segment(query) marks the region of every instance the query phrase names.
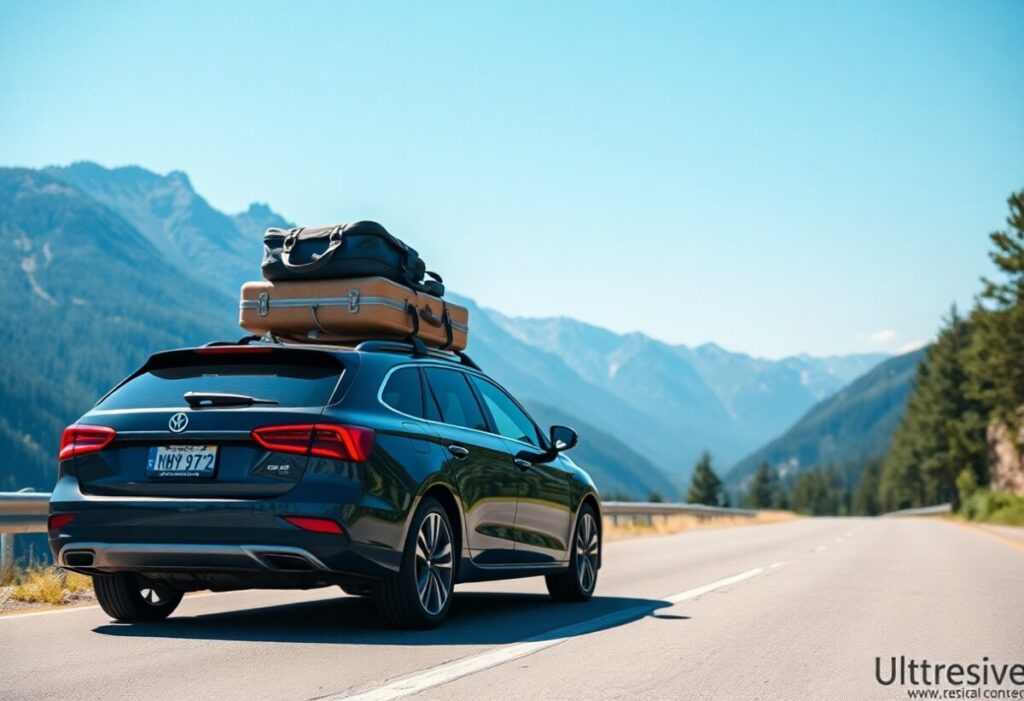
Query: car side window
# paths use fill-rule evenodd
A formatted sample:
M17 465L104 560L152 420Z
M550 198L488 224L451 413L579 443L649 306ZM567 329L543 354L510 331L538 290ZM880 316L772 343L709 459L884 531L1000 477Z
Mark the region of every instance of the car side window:
M476 376L471 376L471 381L478 391L484 403L494 422L497 433L504 437L540 447L540 442L537 428L533 422L504 391L494 384Z
M382 401L388 406L402 413L418 417L424 417L423 394L419 369L411 366L395 370L390 376L381 394Z
M464 373L458 371L439 368L425 368L426 380L436 400L443 422L482 431L489 430L479 405L467 381Z

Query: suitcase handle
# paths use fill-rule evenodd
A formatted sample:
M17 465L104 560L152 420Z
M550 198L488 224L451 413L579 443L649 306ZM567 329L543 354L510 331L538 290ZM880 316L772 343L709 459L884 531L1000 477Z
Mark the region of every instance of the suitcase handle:
M444 323L442 319L436 316L433 310L430 306L424 306L419 312L420 317L428 324L436 328L441 328Z
M290 254L295 244L298 240L301 229L293 230L285 238L282 246L281 261L285 268L294 272L307 272L316 270L326 264L331 258L334 253L342 244L342 227L338 226L330 235L330 243L327 249L319 254L314 254L310 262L304 263L291 263Z
M442 300L443 310L441 318L437 317L429 305L419 310L419 316L430 325L436 328L444 328L446 335L446 342L441 348L443 351L449 349L452 345L454 338L451 316L446 302Z

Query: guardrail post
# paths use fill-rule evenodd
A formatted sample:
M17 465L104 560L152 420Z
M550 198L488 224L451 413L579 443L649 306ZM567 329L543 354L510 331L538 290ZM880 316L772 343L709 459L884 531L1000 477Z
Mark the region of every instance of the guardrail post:
M15 535L12 533L2 533L0 536L0 584L4 584L8 582L12 579L14 570L14 543Z

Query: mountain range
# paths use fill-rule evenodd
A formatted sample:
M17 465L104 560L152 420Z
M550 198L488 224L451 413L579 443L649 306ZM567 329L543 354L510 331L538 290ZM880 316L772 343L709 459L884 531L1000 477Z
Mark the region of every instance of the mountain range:
M184 172L160 175L136 166L109 169L89 162L40 170L0 169L0 235L13 243L15 255L2 261L3 321L14 340L6 344L10 360L0 375L0 444L13 468L0 469L0 490L28 486L47 490L52 483L56 445L62 427L79 415L110 386L157 349L243 335L237 327L237 290L242 281L259 277L262 231L269 226L289 226L291 222L262 203L232 216L219 211L196 192ZM784 432L807 411L886 359L881 354L819 358L803 355L777 360L756 358L708 344L694 348L664 343L639 333L618 334L568 318L526 319L506 316L453 293L451 298L471 308L470 353L489 373L524 400L540 422L575 424L584 438L574 457L592 472L603 492L643 498L654 492L677 500L701 451L709 449L721 471ZM408 237L416 248L427 251L429 242ZM443 271L457 286L457 271Z
M917 369L925 354L925 348L888 359L834 394L815 405L784 433L742 460L729 471L725 484L734 493L742 492L747 480L763 461L772 466L784 480L803 470L828 464L843 468L855 484L862 467L868 459L886 455L896 428L905 411Z

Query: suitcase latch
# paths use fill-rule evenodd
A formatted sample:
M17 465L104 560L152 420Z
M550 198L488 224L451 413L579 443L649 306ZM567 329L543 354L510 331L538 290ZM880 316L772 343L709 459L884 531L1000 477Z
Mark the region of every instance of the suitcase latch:
M349 291L348 304L348 309L349 313L357 313L359 309L360 297L360 292L356 289L352 289Z
M265 292L261 292L258 296L258 303L257 307L258 315L262 317L268 316L269 312L269 293Z

